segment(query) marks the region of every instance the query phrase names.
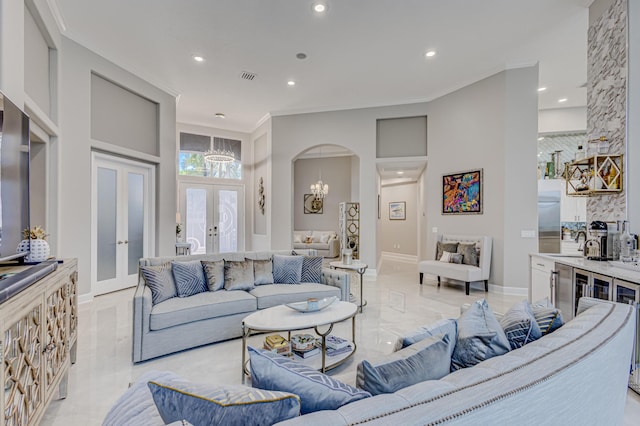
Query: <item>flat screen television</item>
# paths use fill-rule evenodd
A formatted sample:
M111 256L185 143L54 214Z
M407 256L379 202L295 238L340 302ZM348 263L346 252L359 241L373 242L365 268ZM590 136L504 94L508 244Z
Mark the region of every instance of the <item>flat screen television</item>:
M24 112L0 92L0 261L15 259L22 260L29 252L17 253L17 246L23 238L22 231L30 227L29 198L29 161L30 157L29 118Z

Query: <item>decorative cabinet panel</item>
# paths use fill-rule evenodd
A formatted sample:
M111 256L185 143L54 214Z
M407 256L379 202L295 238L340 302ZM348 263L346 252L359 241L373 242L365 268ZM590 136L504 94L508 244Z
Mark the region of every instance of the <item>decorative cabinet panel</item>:
M575 161L566 165L565 173L566 183L566 194L570 196L588 196L600 194L621 192L623 180L623 155L597 155L580 160Z
M340 212L339 223L340 227L341 247L341 256L344 249L352 249L352 259L359 259L359 231L360 225L359 202L342 202L339 204Z
M67 376L70 364L70 351L75 356L75 348L77 336L77 261L73 259L67 259L53 272L34 283L0 305L0 337L0 380L4 385L4 393L0 401L0 426L12 426L35 425L39 423L48 404L56 393L62 398L66 397Z

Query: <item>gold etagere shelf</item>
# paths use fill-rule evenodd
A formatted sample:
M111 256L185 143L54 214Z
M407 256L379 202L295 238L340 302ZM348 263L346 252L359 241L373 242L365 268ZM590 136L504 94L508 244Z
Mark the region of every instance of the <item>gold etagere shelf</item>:
M617 155L596 155L569 163L565 165L566 193L569 196L591 196L605 194L617 193L623 191L623 154Z

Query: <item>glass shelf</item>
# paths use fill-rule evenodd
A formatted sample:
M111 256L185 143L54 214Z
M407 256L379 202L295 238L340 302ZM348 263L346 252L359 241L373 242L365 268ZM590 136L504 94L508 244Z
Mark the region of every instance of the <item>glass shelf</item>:
M596 155L579 160L566 164L565 168L566 192L567 196L590 196L611 193L617 193L622 191L623 173L623 154L617 155Z

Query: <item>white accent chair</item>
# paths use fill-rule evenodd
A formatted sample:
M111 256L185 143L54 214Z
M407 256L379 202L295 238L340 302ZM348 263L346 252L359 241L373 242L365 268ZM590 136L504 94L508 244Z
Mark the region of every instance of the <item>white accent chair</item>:
M441 278L453 279L465 282L465 293L469 296L470 282L484 281L485 291L488 292L488 281L490 274L492 238L488 236L478 236L460 235L438 234L438 241L445 242L476 243L476 248L479 252L479 265L475 266L466 264L459 264L443 262L437 260L425 260L419 262L418 267L420 284L422 285L423 281L423 277L425 273L437 276L438 286L441 284Z

